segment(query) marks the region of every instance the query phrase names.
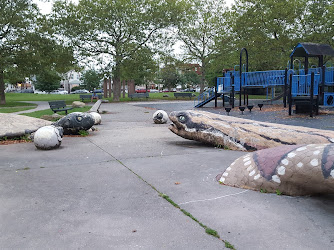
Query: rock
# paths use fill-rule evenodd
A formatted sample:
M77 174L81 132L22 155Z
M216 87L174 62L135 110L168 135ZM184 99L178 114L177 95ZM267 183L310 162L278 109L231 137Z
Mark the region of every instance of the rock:
M56 113L55 113L51 115L44 115L40 118L42 119L50 121L53 121L61 119L63 116L64 118L64 115L60 115Z
M75 101L72 103L72 107L75 108L80 108L85 106L85 103L84 103L80 101Z
M102 118L101 120L101 115L96 112L90 112L90 113L93 117L95 121L94 125L98 125L101 124Z
M168 94L164 94L163 97L169 97L169 95Z
M38 128L49 125L51 125L51 123L52 122L41 119L26 116L22 115L10 114L4 113L0 113L0 138L7 137L7 138L18 137L27 134L29 134L38 130Z
M109 103L109 100L105 99L102 99L101 102L104 103Z
M168 114L163 110L157 110L153 115L153 119L154 123L158 124L162 124L167 123L168 119Z
M88 113L78 112L73 112L64 117L55 123L53 125L62 127L64 130L64 134L67 135L73 134L74 135L79 134L80 129L81 130L85 130L86 131L90 129L94 124L95 120L92 115Z
M35 132L33 141L37 149L48 150L57 148L61 145L63 133L63 128L61 127L49 126L45 126L41 128L40 128Z

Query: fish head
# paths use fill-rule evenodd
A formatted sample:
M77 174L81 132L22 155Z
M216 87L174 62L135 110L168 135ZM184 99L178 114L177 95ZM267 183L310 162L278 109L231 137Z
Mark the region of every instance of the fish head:
M198 119L199 114L196 114L188 110L186 111L174 111L169 114L169 119L173 122L169 127L170 130L177 135L182 137L186 139L197 140L204 142L206 142L206 141L203 136L203 131L207 129L207 125L203 124L201 120L202 119Z

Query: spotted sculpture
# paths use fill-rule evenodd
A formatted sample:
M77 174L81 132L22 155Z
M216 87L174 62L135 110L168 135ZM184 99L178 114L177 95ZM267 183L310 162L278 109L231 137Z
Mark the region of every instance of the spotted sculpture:
M285 145L309 144L316 143L330 143L334 142L334 131L316 129L303 127L261 122L228 116L215 114L203 111L188 110L186 111L171 112L169 117L173 124L168 128L174 133L184 138L199 141L217 146L222 146L233 150L248 151L252 151Z
M261 190L268 192L279 192L288 195L296 196L297 195L309 195L325 193L334 193L334 144L310 144L308 145L299 145L283 146L261 150L247 154L234 161L226 170L223 174L217 176L219 182L226 185L249 189L260 191Z
M88 130L94 125L95 121L95 120L91 114L87 113L77 112L73 112L60 119L60 120L53 124L53 125L64 128L63 129L65 135L69 135L73 134L74 135L79 134L80 129L81 130Z
M153 119L154 123L158 124L162 124L167 123L168 119L168 114L163 110L157 110L153 115Z
M237 159L221 174L216 177L221 184L260 191L277 192L292 196L301 195L310 195L322 193L334 193L334 146L333 141L334 135L333 131L322 130L293 126L261 122L227 116L218 115L201 111L183 111L179 112L172 112L169 117L174 124L170 126L170 130L176 134L186 138L217 145L223 145L231 149L246 151L255 151Z

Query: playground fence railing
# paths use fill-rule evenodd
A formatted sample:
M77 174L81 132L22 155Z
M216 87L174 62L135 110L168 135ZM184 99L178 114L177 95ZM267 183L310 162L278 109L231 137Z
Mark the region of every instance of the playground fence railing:
M291 92L293 97L302 96L310 96L311 82L311 74L307 74L309 75L293 75L292 78L292 87ZM313 93L314 95L318 95L318 88L320 81L320 74L315 74L314 77L314 84Z

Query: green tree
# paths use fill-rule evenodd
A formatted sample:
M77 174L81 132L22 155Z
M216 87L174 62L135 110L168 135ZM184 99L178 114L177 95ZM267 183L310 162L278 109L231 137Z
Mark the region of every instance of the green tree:
M87 70L87 71L83 73L81 81L82 80L83 80L83 84L82 84L84 88L90 91L94 90L94 88L98 88L100 86L101 76L99 73L94 70Z
M129 80L133 79L137 85L147 84L149 81L153 81L156 75L159 68L157 62L153 59L154 53L150 48L144 47L139 49L130 57L124 60L121 70L122 74L121 79L124 80Z
M301 23L300 21L305 12L306 0L284 0L280 1L270 0L236 0L229 17L229 23L237 52L240 53L240 48L246 47L249 53L249 62L250 70L264 70L284 68L289 60L289 55L299 39L300 39L298 30L300 29ZM238 53L237 55L235 64L238 64Z
M40 90L43 91L50 92L59 88L59 83L61 79L60 75L55 71L46 71L39 73L36 77L35 87Z
M188 70L183 73L182 78L183 86L184 84L187 88L197 86L201 81L200 77L197 73L192 70Z
M192 5L192 10L186 17L186 21L179 24L178 29L178 37L184 44L183 48L187 57L187 61L195 61L200 63L202 73L200 87L202 94L206 83L206 77L207 69L213 56L216 54L217 48L216 42L218 37L222 32L224 17L224 9L226 8L223 1L207 0L209 1L199 1L191 0L189 1Z
M17 53L21 51L20 45L16 42L25 34L28 33L35 28L35 24L37 20L38 10L35 4L33 4L31 0L19 0L15 1L9 0L1 0L0 5L0 50L0 104L6 104L4 89L4 75L6 68L11 66L17 63L15 58Z
M59 33L69 38L73 44L84 55L106 57L110 56L112 60L113 90L113 100L119 101L121 90L121 76L122 64L126 58L130 57L138 50L144 46L158 41L165 29L180 21L184 16L183 12L185 5L183 0L168 0L164 1L156 0L139 0L135 1L131 0L80 0L78 5L57 0L54 6L53 17L59 26Z
M163 87L168 89L169 90L176 87L178 84L182 84L183 83L183 79L181 74L179 73L177 65L174 63L167 63L169 64L165 64L165 67L161 69L160 76L161 82L163 85Z
M73 52L71 48L63 45L57 36L56 38L52 32L52 26L46 17L40 14L37 7L32 0L19 0L15 1L9 0L0 1L0 63L0 104L5 104L4 83L4 78L13 80L21 77L21 82L27 76L41 73L45 71L52 71L57 70L58 72L65 71L68 66L74 64Z

